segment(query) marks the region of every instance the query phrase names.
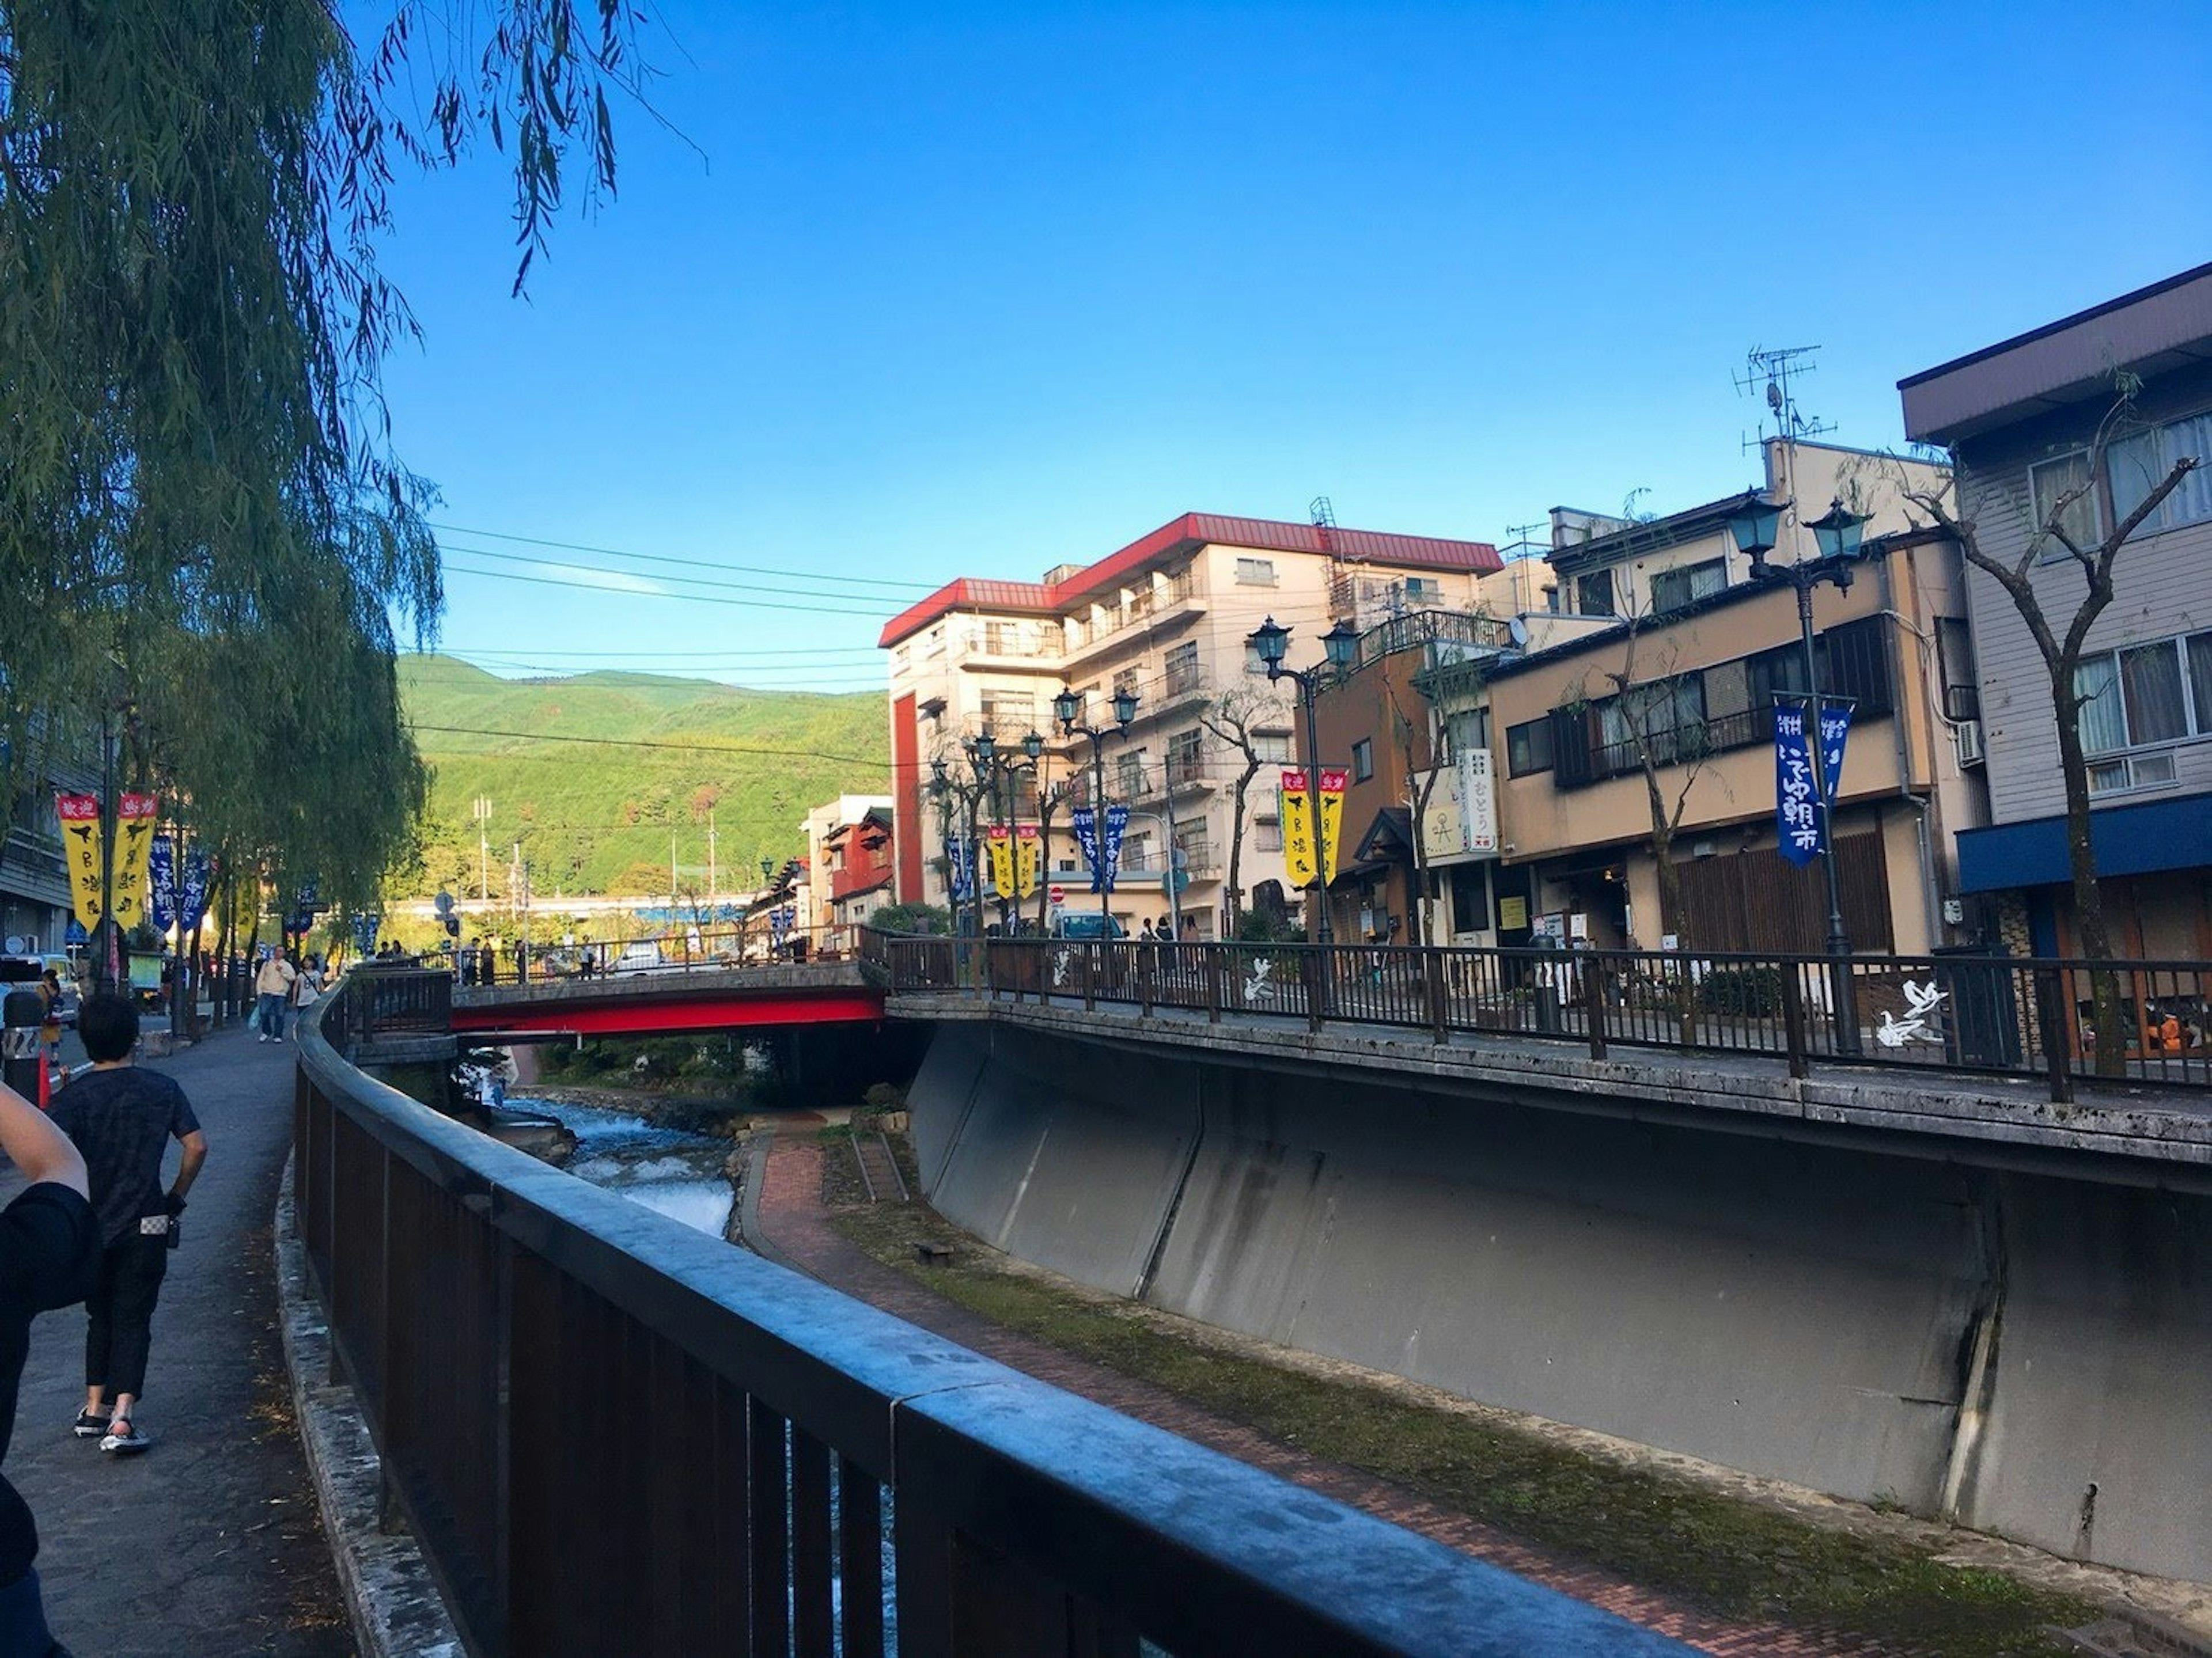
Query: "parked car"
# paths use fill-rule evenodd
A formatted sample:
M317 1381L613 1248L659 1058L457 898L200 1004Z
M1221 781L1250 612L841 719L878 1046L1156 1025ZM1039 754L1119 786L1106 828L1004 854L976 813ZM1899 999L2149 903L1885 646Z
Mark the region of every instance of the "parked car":
M608 970L617 972L655 969L665 965L665 959L658 941L647 940L627 944L609 964Z
M1103 938L1120 939L1129 936L1127 928L1116 920L1090 911L1063 912L1053 924L1051 936L1078 940L1096 940Z

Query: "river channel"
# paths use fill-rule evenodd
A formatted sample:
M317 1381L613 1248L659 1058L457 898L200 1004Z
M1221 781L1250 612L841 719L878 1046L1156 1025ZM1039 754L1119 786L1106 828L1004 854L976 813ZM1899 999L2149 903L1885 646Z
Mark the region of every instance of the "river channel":
M717 1238L724 1236L732 1200L732 1187L723 1171L731 1147L727 1141L659 1127L635 1114L514 1093L506 1102L510 1108L554 1117L577 1136L577 1146L566 1168L568 1173L611 1190Z

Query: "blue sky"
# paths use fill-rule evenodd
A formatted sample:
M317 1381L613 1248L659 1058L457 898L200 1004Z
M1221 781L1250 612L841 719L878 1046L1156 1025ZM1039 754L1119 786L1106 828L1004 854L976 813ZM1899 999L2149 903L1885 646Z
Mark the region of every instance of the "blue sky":
M664 0L655 106L680 139L635 109L618 112L619 196L594 216L569 216L516 301L508 186L494 158L404 188L387 261L428 333L392 363L388 386L402 453L445 492L450 570L444 641L473 657L543 666L650 665L765 685L878 687L877 625L905 599L958 574L1032 578L1058 562L1091 560L1189 508L1295 519L1326 493L1344 525L1498 541L1556 504L1672 509L1752 482L1758 405L1730 385L1753 345L1820 345L1802 403L1856 445L1899 442L1896 379L2212 257L2212 110L2180 47L2205 39L2203 4L2148 0L2106 22L2069 6L1126 5L744 7ZM485 531L792 574L722 573L487 538ZM793 590L649 592L654 571ZM581 591L461 573L467 568L593 584ZM603 576L484 555L598 567Z

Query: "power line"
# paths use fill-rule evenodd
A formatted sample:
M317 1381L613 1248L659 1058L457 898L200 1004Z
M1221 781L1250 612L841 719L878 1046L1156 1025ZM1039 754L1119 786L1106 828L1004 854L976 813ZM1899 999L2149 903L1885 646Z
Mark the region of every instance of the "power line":
M438 733L505 738L532 742L557 742L672 750L691 753L729 753L787 758L814 759L886 768L888 760L819 750L750 744L682 743L648 738L617 738L419 724L411 729ZM483 757L483 750L449 750L455 756Z
M647 581L655 584L679 584L685 587L698 586L745 592L760 592L787 597L820 598L860 601L872 599L874 595L826 592L810 587L790 588L684 575L638 576L592 565L473 547L457 547L451 550L469 556L541 568L550 568L605 575L626 582ZM627 586L609 586L606 591L644 593L646 590ZM880 615L880 611L855 612L859 614Z
M840 577L812 570L759 566L640 553L629 550L433 522L428 526L435 531L642 562L746 573L785 576L853 586L894 588L925 592L934 591L933 584L887 579Z
M539 586L575 589L610 596L678 600L692 604L705 603L756 610L797 611L846 616L880 622L884 618L879 610L839 610L831 606L787 604L770 601L719 598L712 594L687 592L645 592L600 584L564 580L556 578L526 576L511 572L476 568L447 562L446 568L450 572Z

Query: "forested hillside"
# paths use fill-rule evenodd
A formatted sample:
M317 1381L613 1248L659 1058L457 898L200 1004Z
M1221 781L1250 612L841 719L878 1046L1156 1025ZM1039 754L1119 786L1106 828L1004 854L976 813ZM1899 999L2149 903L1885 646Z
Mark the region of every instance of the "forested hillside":
M462 896L477 891L479 840L471 803L489 799L489 885L495 899L505 893L509 860L519 841L538 898L580 891L664 896L669 890L672 829L680 885L706 890L712 821L722 890L756 885L762 857L781 860L802 850L798 823L810 808L839 793L889 792L887 722L884 697L873 693L830 695L738 689L708 681L625 672L598 672L557 679L505 680L453 658L431 654L401 659L403 700L422 755L434 771L421 878Z

